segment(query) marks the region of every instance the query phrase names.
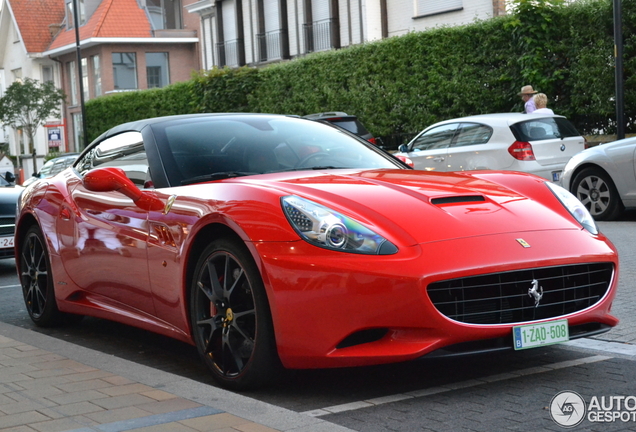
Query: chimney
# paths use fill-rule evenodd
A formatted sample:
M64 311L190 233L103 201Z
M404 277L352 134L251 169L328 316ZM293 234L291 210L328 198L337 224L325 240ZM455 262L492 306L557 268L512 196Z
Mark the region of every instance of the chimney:
M59 34L61 30L64 26L64 24L60 23L56 24L49 24L49 28L52 38L54 38Z

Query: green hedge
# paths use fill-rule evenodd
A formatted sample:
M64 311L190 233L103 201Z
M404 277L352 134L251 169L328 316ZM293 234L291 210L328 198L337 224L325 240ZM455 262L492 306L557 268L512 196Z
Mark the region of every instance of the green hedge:
M613 32L612 0L580 0L566 7L557 0L514 0L515 11L510 15L463 26L433 29L333 51L317 53L263 68L215 69L194 74L190 81L169 86L163 89L140 91L105 96L87 102L87 123L91 140L110 127L125 121L161 115L201 112L264 112L302 115L317 112L336 110L356 114L375 136L416 133L434 121L480 113L522 111L522 102L517 93L522 85L530 84L548 95L551 108L573 120L583 134L615 131ZM631 115L636 107L635 81L636 55L636 2L623 2L625 77L625 112ZM635 131L630 120L628 128Z

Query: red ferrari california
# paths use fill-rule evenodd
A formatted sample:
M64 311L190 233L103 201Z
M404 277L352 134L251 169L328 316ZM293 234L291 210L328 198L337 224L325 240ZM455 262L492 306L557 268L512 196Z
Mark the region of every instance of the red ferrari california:
M257 114L204 114L147 119L124 124L107 131L87 147L72 166L54 177L33 183L20 195L16 233L16 263L29 316L40 327L72 322L85 315L122 322L194 344L219 384L232 389L252 388L269 382L280 368L331 368L401 362L428 356L452 356L509 349L529 349L605 332L619 321L609 313L617 286L618 260L614 246L599 232L585 207L566 190L541 178L518 172L479 171L447 173L414 171L389 154L335 126L289 116Z

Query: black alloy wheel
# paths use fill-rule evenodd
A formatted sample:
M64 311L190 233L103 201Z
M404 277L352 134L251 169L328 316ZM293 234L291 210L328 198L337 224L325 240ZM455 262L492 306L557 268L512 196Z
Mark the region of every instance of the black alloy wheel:
M572 182L572 193L583 203L595 220L600 221L615 219L622 211L624 207L614 184L610 177L603 170L596 168L586 168L576 175Z
M198 260L191 289L190 304L190 316L193 335L199 353L217 381L223 386L235 390L244 390L259 387L274 379L280 366L276 352L274 335L269 308L263 283L251 256L243 245L226 239L220 239L209 245Z
M49 256L43 235L38 226L32 226L28 230L21 241L19 249L20 253L20 279L26 308L33 322L37 325L43 327L51 327L61 323L63 316L59 311L56 303Z

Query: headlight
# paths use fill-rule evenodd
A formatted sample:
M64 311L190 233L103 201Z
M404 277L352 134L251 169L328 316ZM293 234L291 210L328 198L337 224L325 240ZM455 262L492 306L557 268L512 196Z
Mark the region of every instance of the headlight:
M354 253L387 255L397 253L397 247L387 240L356 221L324 206L296 196L286 196L281 199L283 210L290 223L303 239L314 245L333 250Z
M585 206L572 194L564 188L553 183L549 182L545 182L545 183L566 208L579 223L592 234L598 234L598 230L593 218Z

